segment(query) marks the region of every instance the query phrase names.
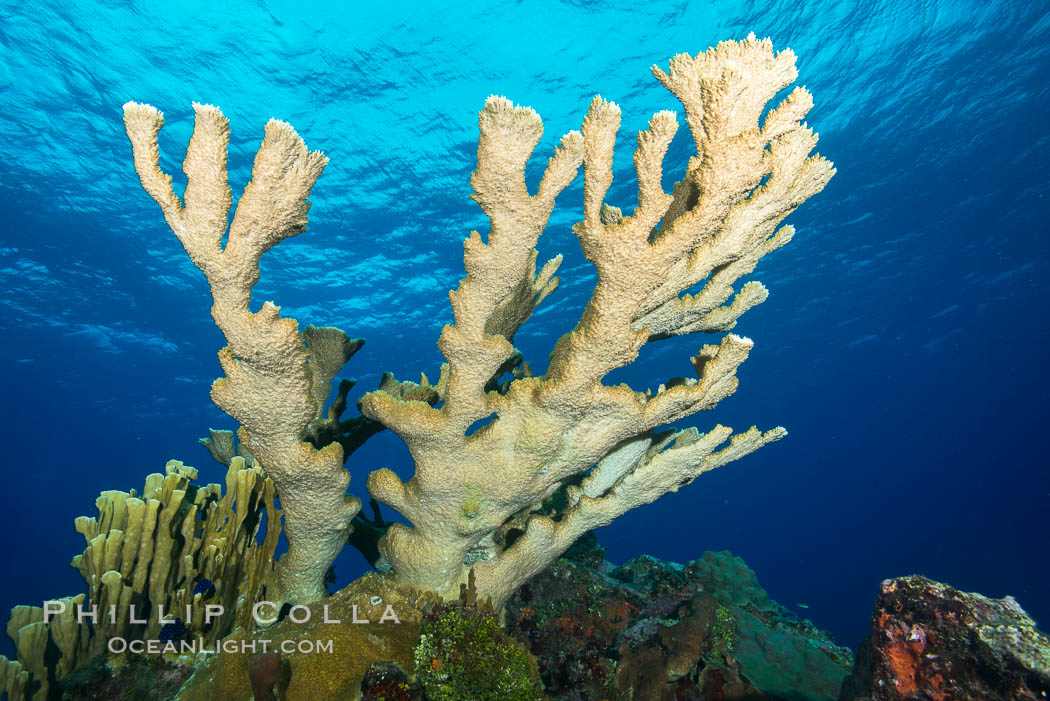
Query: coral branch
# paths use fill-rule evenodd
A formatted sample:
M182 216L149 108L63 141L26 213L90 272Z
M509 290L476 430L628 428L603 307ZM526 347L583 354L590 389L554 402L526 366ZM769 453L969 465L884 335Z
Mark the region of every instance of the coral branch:
M794 229L777 227L801 202L821 190L835 172L824 158L810 155L817 137L800 122L813 103L807 91L799 87L759 125L767 101L796 78L793 54L751 37L741 42L724 42L699 56L676 55L667 72L654 67L653 74L681 101L697 150L671 194L662 190L663 161L678 125L672 112L658 112L638 137L633 161L638 178L638 205L629 217L605 202L613 177L613 150L621 108L595 96L579 133L566 134L534 197L525 190L524 168L543 131L539 116L502 98L490 98L482 111L474 196L492 225L487 243L474 231L463 245L467 276L451 296L455 322L444 328L438 345L448 360L447 392L439 409L379 391L364 396L361 411L403 436L416 462L416 474L405 484L387 469L370 475L371 494L400 511L414 526L392 525L380 545L399 579L453 597L473 565L479 591L499 604L521 583L560 554L581 534L787 434L782 428L738 434L721 425L702 435L695 430L656 434L658 428L714 406L737 388L736 371L753 346L751 340L730 334L717 345L704 345L693 361L698 378L674 381L652 393L602 385L602 377L634 360L647 341L698 331L725 331L769 294L758 281L733 287L763 256L790 241ZM513 354L513 335L552 287L554 262L535 275L535 244L547 222L555 196L568 184L582 158L584 169L583 220L573 228L585 255L597 268L598 283L578 323L554 348L546 376L521 375L504 384L497 381ZM544 500L583 474L581 485L567 489L567 506L557 514L529 516ZM683 294L703 281L696 294Z
M160 112L147 105L129 103L123 107L126 130L133 147L135 166L144 188L159 203L166 220L194 262L206 276L213 296L212 316L229 343L218 355L227 377L216 380L211 389L214 403L242 424L239 435L243 449L262 465L276 485L286 519L288 549L279 562L269 596L274 600L312 601L324 595L323 576L343 545L361 502L345 494L350 476L343 468L343 451L338 442L317 448L309 441L311 424L320 420L332 377L360 345L338 329L310 329L300 334L296 320L280 317L279 308L267 301L256 314L249 310L252 288L259 278L258 262L264 252L281 241L305 230L311 189L328 160L319 152L310 152L289 124L271 119L254 162L252 178L238 203L225 248L221 247L232 200L225 167L230 125L216 107L195 104L195 127L183 166L187 179L184 206L172 190L171 178L159 169L157 135L164 121Z

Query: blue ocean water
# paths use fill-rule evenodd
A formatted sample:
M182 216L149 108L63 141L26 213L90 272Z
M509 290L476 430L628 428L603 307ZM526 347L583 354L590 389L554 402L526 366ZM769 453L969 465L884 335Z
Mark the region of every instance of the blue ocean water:
M491 93L537 109L547 126L531 170L533 183L560 135L578 126L596 92L624 107L611 203L633 208L632 141L654 111L680 107L649 75L649 65L753 32L797 53L801 82L816 96L808 122L822 135L818 149L839 168L829 187L787 219L799 230L793 243L763 260L755 274L772 292L736 329L757 342L736 394L691 425L787 426L790 436L600 530L599 538L617 563L644 552L680 562L726 548L746 559L770 594L854 647L865 632L879 581L915 572L993 596L1013 595L1045 628L1050 622L1048 403L1047 347L1050 343L1050 127L1050 14L1036 2L623 2L331 3L218 0L207 2L52 2L0 3L0 412L5 536L0 609L83 590L68 560L84 546L71 521L93 512L99 490L136 487L173 457L198 467L209 482L225 473L195 441L209 428L235 427L207 398L223 339L211 322L208 289L134 176L119 107L131 99L163 109L162 167L177 174L192 125L192 100L219 105L232 122L231 178L239 194L268 117L283 118L332 160L314 190L310 230L266 254L255 300L272 299L302 324L335 325L369 341L345 369L363 393L388 369L403 379L438 375L438 330L452 318L445 293L462 277L461 239L487 222L469 197L479 110ZM561 198L540 245L540 260L563 252L562 286L515 338L534 370L541 372L555 340L572 327L596 279L569 228L580 216L580 181ZM636 364L609 377L642 388L691 371L688 359L706 339L686 337L651 344ZM385 465L410 475L409 457L395 436L384 432L353 455L351 492L363 497L367 472ZM341 584L364 569L363 559L349 551L336 564ZM689 148L682 128L665 168L678 175Z

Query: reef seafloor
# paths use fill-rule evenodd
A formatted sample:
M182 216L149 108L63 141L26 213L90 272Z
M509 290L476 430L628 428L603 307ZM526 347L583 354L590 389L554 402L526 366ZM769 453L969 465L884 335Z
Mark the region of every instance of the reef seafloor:
M214 650L195 654L100 653L39 694L41 687L22 689L25 698L85 700L240 699L363 699L367 701L565 700L640 699L665 701L926 699L1043 699L1050 693L1050 641L1012 598L991 599L913 575L883 581L872 616L871 633L856 653L835 643L831 635L770 599L747 564L728 552L709 552L684 565L643 555L618 566L608 562L593 533L520 589L499 613L464 588L459 600L448 602L398 587L382 575L369 574L328 598L265 628L236 629ZM161 633L174 650L187 637L185 627L180 634ZM388 605L397 612L397 621L381 622Z

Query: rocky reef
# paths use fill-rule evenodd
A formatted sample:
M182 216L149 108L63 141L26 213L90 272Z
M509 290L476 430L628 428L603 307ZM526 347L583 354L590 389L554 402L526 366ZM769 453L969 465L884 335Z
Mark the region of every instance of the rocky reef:
M882 581L872 620L872 635L863 641L858 652L855 668L844 684L839 701L903 701L907 699L994 701L1005 699L1044 699L1050 697L1050 638L1038 630L1032 620L1012 597L993 599L978 594L962 592L950 586L919 576L908 576Z
M881 587L872 621L873 636L865 640L856 656L811 623L770 599L747 564L728 552L709 552L684 565L642 555L618 566L609 562L591 534L515 593L500 612L479 596L471 580L456 601L442 601L433 594L405 587L387 575L369 574L321 602L285 608L272 626L237 629L212 650L194 655L100 654L54 685L47 697L78 701L178 699L182 701L362 699L366 701L590 701L607 700L698 701L860 701L1041 699L1050 693L1050 641L1012 598L990 599L917 576L886 580Z
M507 616L510 632L526 642L539 660L546 695L552 699L648 699L665 701L701 701L719 699L836 699L843 679L853 665L853 652L836 644L830 635L771 600L743 561L727 552L709 552L683 566L643 555L615 568L592 553L573 554L576 560L562 559L523 587L508 604Z

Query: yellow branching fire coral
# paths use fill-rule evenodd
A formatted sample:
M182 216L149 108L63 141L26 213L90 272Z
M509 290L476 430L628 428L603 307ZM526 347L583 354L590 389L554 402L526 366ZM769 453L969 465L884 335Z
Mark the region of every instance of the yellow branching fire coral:
M733 287L765 255L790 241L794 229L779 223L805 200L822 190L834 172L831 162L811 153L818 137L802 123L813 99L801 86L762 118L768 101L797 78L794 54L753 38L725 42L697 56L682 54L652 73L681 103L696 149L672 193L662 190L663 159L679 125L673 112L659 111L638 136L634 156L639 202L629 216L605 201L613 176L613 146L620 123L620 107L599 97L593 99L581 129L563 136L534 194L526 190L525 167L543 132L539 115L502 97L490 97L479 117L480 134L472 195L491 223L487 238L474 231L464 243L465 277L450 295L455 321L442 330L438 345L447 362L436 385L424 379L414 394L397 382L363 396L360 410L404 439L415 462L415 474L407 483L385 468L368 477L370 494L404 515L412 525L393 524L379 545L396 578L404 584L454 597L473 567L479 592L499 605L521 584L567 549L578 536L785 435L784 429L659 431L661 427L713 407L737 388L736 370L752 348L751 340L732 334L699 349L692 361L697 377L671 380L654 392L602 384L607 373L632 362L648 341L694 332L728 332L742 314L765 299L768 291L756 281ZM310 423L320 420L331 381L355 347L344 333L326 329L318 347L269 301L255 314L248 307L262 253L305 228L309 193L327 159L309 150L288 124L271 121L223 246L231 198L226 172L228 122L215 107L196 105L196 124L184 165L188 185L182 202L158 164L157 136L163 118L152 106L125 104L125 123L141 182L212 287L214 319L230 343L219 355L226 377L215 381L211 394L216 404L241 423L240 442L275 482L285 516L289 548L276 569L274 588L286 600L312 601L323 595L322 578L344 541L360 502L346 494L349 479L337 442L316 449L307 439ZM555 344L546 373L537 377L519 367L513 335L557 285L558 256L537 269L535 246L560 195L583 166L584 216L573 230L597 272L596 287L576 327ZM563 489L566 506L556 513L537 513L542 502ZM510 369L512 381L498 381Z
M171 460L163 473L150 474L141 492L105 491L95 501L99 516L76 518L75 528L86 540L86 549L71 562L85 581L87 593L46 602L44 606L16 606L6 628L17 649L17 662L0 655L0 692L7 691L9 698L55 699L60 692L50 686L95 656L106 653L111 639L157 640L165 623L183 625L186 633L214 645L237 627L252 627L252 604L259 599L273 568L273 558L281 530L279 511L274 508L275 485L256 467L247 466L242 456L230 457L224 489L219 484L195 485L196 469ZM209 584L208 592L196 589L202 581ZM265 522L261 543L256 537Z

